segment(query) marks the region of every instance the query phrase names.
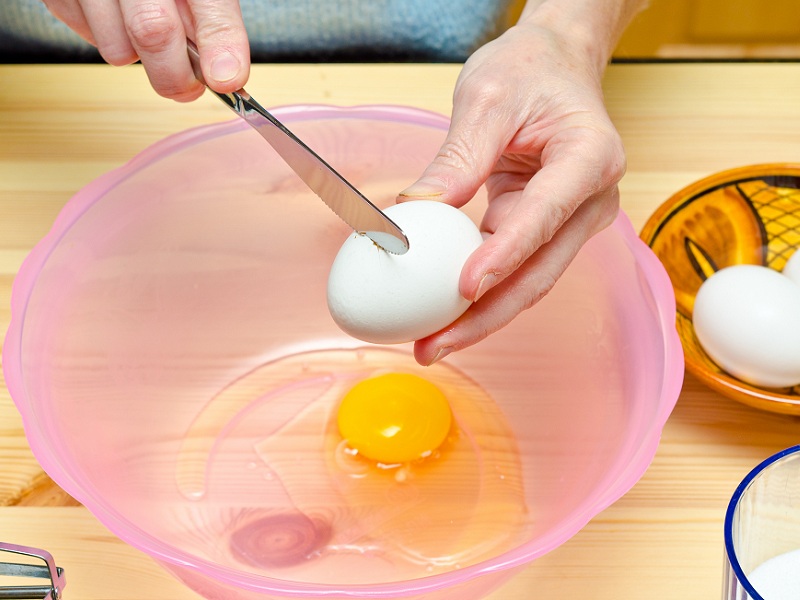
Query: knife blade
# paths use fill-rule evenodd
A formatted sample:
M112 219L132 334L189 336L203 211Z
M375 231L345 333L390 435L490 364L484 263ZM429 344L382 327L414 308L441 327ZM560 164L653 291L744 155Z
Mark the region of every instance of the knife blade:
M346 223L358 233L369 237L376 245L393 254L403 254L408 251L409 243L401 228L396 224L343 177L243 89L227 94L216 92L208 87L201 72L199 54L193 42L187 40L188 54L196 77L215 95L256 130L273 148L287 164L305 183L319 197Z

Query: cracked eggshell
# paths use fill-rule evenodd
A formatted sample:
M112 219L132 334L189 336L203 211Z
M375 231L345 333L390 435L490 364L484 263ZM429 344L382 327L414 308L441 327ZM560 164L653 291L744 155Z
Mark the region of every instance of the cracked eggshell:
M376 246L368 237L353 233L342 245L332 265L328 279L327 296L329 310L334 320L343 331L356 338L376 344L396 344L417 340L444 328L464 313L471 303L459 293L459 278L464 264L473 251L482 244L482 236L477 226L465 213L447 204L433 201L411 201L391 206L384 211L404 232L409 240L409 250L403 255L390 254Z

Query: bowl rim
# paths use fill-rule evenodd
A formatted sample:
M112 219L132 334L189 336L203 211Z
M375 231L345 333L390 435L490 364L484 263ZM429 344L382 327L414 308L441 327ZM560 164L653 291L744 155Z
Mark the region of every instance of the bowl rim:
M800 163L790 162L773 162L740 166L719 171L694 181L674 193L668 198L654 211L641 230L640 237L650 246L659 234L666 216L679 210L685 205L702 195L741 181L764 177L787 175L800 177ZM777 390L755 386L742 381L724 372L717 373L710 371L690 353L685 353L686 369L710 388L741 403L752 407L779 413L795 415L800 414L800 396L789 396ZM692 319L688 318L689 323L694 330ZM769 402L769 408L765 407L764 402Z
M289 598L323 598L333 594L351 598L381 598L404 597L431 592L484 575L520 567L556 548L578 532L596 515L621 497L639 480L651 463L659 443L663 427L677 401L683 382L684 368L683 351L675 326L675 298L667 273L650 248L636 233L627 215L621 209L611 225L640 264L640 283L653 298L662 335L664 360L660 396L656 398L649 428L630 441L631 453L610 472L604 493L585 499L572 516L545 536L518 546L500 555L457 570L402 582L402 589L398 589L398 582L371 584L314 584L295 582L221 566L170 545L142 530L104 501L93 498L74 468L63 462L36 421L23 380L20 348L27 304L36 282L37 275L65 233L103 194L139 169L172 153L217 136L233 134L249 127L243 120L236 119L192 128L170 135L145 149L124 164L94 180L79 190L62 208L50 230L32 250L22 264L12 286L10 323L5 337L2 367L7 387L22 419L27 438L37 460L54 481L83 505L116 536L159 561L250 592L279 594ZM447 130L450 119L438 113L408 106L372 104L344 107L325 104L294 104L272 109L277 117L290 123L318 119L372 119L396 121Z

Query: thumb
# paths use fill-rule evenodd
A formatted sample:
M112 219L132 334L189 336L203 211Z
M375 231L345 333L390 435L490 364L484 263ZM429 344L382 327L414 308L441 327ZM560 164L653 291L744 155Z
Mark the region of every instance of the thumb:
M196 44L199 50L204 78L209 87L220 93L228 93L243 88L249 76L250 56L248 39L238 0L216 0L212 2L196 0L188 0L187 4L191 12L191 20Z
M455 107L446 139L433 160L417 181L399 193L398 201L426 199L443 201L459 207L467 203L477 192L489 176L513 135L497 123L492 127L486 126L487 114L474 107L469 109L462 115Z

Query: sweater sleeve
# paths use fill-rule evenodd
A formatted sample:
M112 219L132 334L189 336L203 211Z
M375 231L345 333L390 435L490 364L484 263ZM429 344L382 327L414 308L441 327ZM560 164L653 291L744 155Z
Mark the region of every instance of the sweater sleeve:
M507 27L509 10L514 0L239 0L251 46L253 61L375 61L388 60L454 62L464 61L474 50L500 33ZM68 61L74 59L100 59L96 50L50 14L40 0L3 0L3 9L0 13L0 58L25 57Z

